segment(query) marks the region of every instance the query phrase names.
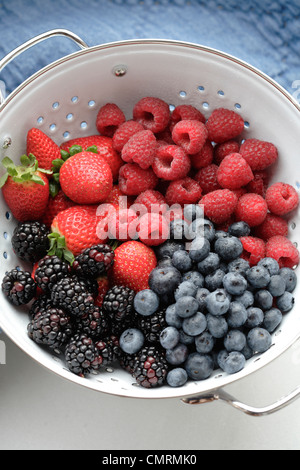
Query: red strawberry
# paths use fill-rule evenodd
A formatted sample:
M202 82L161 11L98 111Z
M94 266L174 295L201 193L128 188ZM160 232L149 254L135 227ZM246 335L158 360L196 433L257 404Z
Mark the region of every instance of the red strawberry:
M99 239L97 230L99 218L97 216L97 205L76 205L59 213L54 219L51 227L53 234L51 235L54 240L57 236L57 241L60 246L67 249L75 256L82 252L85 249L104 241Z
M110 285L109 280L107 275L102 275L96 279L98 284L98 293L95 299L95 302L94 302L96 306L102 307L103 301L106 294L109 289Z
M2 160L2 164L7 170L0 180L0 185L5 200L14 217L21 222L41 219L45 211L49 197L49 182L44 170L39 170L36 158L32 155L27 156L23 155L21 158L21 165L17 166L7 156Z
M77 203L75 203L68 198L66 196L61 189L58 193L56 196L52 197L50 195L47 207L43 216L43 217L39 220L47 225L47 227L51 227L52 222L56 215L60 212L66 209L75 205Z
M141 290L149 288L148 283L149 276L152 270L156 267L157 263L156 257L153 249L137 241L129 241L121 244L115 251L115 255L114 264L110 272L111 274L111 280L113 285L121 285L129 287L137 292Z
M113 141L111 137L96 135L93 135L85 137L81 137L70 140L60 145L60 149L64 150L69 152L71 147L75 145L80 146L82 150L86 150L91 147L96 146L98 154L105 158L111 169L113 176L115 182L118 178L119 170L123 163L119 153L114 149L113 145Z
M92 152L83 151L72 156L65 161L61 167L59 175L59 182L64 193L73 201L79 204L95 204L104 202L112 190L113 184L112 172L109 165L105 159L101 156Z
M60 149L58 145L49 137L39 129L35 128L31 128L28 132L27 137L27 155L32 154L36 157L40 168L47 170L52 170L52 161L61 158Z

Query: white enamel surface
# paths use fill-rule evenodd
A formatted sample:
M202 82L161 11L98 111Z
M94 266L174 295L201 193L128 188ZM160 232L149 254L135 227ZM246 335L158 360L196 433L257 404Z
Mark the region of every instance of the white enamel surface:
M107 102L116 102L130 119L133 105L144 96L158 96L174 106L185 103L198 107L207 117L215 107L227 107L241 114L249 126L245 128L243 138L254 137L273 142L279 150L279 160L273 180L288 182L298 189L300 120L299 107L287 93L271 80L248 65L216 51L191 44L152 40L117 43L94 47L71 55L47 67L23 83L0 108L0 157L8 156L16 161L25 150L26 134L31 127L39 127L59 144L65 140L95 133L95 120L98 109ZM223 387L256 371L283 353L300 336L299 285L295 291L296 307L286 315L280 328L273 336L273 344L269 351L248 361L244 370L232 377L217 370L212 377L202 382L188 382L184 387L176 389L165 387L149 390L136 386L128 373L118 368L110 368L86 379L78 378L66 370L63 362L32 342L26 334L28 319L24 309L12 307L0 293L0 324L4 331L25 353L56 374L90 389L116 395L139 398L169 398L200 394ZM17 265L23 266L11 251L10 238L16 221L7 217L7 206L0 199L0 276ZM299 211L291 216L289 236L294 243L299 242ZM125 65L128 72L122 77L116 77L113 72L118 65ZM2 149L2 144L8 136L13 144L6 150Z

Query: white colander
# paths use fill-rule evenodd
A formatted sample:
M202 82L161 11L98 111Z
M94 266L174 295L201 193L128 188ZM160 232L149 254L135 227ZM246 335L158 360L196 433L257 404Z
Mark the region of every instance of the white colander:
M244 138L252 137L273 142L279 150L279 159L273 181L284 181L300 189L299 160L300 106L284 89L263 73L248 64L220 51L190 43L165 40L133 40L88 47L77 35L65 30L53 30L34 38L17 48L0 61L0 71L16 56L30 47L45 39L59 35L72 39L82 49L47 66L29 78L6 98L0 95L0 158L7 156L18 162L21 155L26 152L26 133L32 127L37 127L50 136L58 144L72 138L98 133L95 126L97 112L100 107L108 102L114 102L123 110L127 118L131 118L133 105L143 96L157 96L174 106L185 103L194 105L208 116L215 107L225 107L240 113L245 121ZM24 310L10 305L4 296L0 294L0 325L4 332L27 354L51 371L75 383L94 390L120 396L136 398L180 398L186 403L198 403L219 399L223 400L249 414L258 415L270 413L284 406L299 395L300 388L277 402L262 409L256 409L238 402L222 390L225 386L254 372L271 362L290 347L300 337L300 317L298 305L300 297L299 284L295 291L296 306L284 318L279 330L274 334L272 347L265 353L254 357L248 361L244 370L232 376L218 370L206 381L190 381L184 387L174 388L166 386L149 390L137 385L128 373L118 368L107 368L85 379L76 376L67 370L63 361L34 343L27 336L28 317ZM16 224L1 196L0 205L0 274L1 280L7 271L17 266L26 267L11 251L11 235ZM289 221L289 238L296 244L299 239L299 211Z

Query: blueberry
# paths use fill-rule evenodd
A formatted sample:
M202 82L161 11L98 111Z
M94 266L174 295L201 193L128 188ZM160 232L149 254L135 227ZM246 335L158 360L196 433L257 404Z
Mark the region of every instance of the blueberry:
M269 333L273 333L277 327L281 324L283 316L281 311L277 308L272 308L264 313L264 319L263 326Z
M144 316L148 316L151 315L156 312L159 306L160 302L158 295L153 291L150 289L147 289L137 292L134 298L134 307L136 312Z
M227 292L233 295L242 295L246 290L248 285L247 281L244 276L236 272L229 272L224 276L223 281L223 285Z
M269 283L267 287L271 295L275 297L282 296L286 289L286 282L284 278L279 274L274 274L276 275L271 275L271 278Z
M231 235L239 238L244 236L248 236L250 233L251 229L249 225L246 222L242 221L238 221L240 222L236 222L230 225L228 229L228 233Z
M119 345L122 350L126 353L130 354L134 354L138 352L142 347L144 343L144 336L142 332L138 329L134 328L131 328L124 330L120 337L119 341Z
M188 356L189 352L188 346L184 344L180 343L179 343L172 349L167 349L165 355L165 357L168 363L172 365L177 365L184 364Z
M166 380L168 385L172 387L179 387L184 386L188 379L187 371L183 368L179 368L179 367L171 370L167 373Z
M242 243L239 238L230 235L226 237L221 237L216 240L214 248L216 253L224 260L228 262L233 260L237 258L241 255L243 251L243 247Z
M165 313L165 319L166 323L170 326L174 326L176 328L181 328L183 320L176 314L175 304L174 304L167 306Z
M257 327L250 330L247 336L247 341L249 346L255 354L256 353L261 353L267 351L270 347L272 343L272 339L270 334L265 328Z
M245 278L247 272L250 268L250 265L248 261L242 258L237 258L229 263L228 266L228 271L231 272L235 272L240 274L244 276Z
M237 329L231 329L227 334L224 339L224 345L225 349L229 352L234 351L242 351L246 344L246 338L245 334L241 331Z
M272 307L273 303L273 297L269 291L270 290L262 289L257 291L254 295L255 305L263 310L263 311L268 310Z
M234 300L241 303L247 308L253 305L254 303L254 295L250 290L246 290L242 295L238 296L236 296Z
M247 279L250 284L255 288L261 289L262 288L267 287L270 281L271 277L268 270L265 267L256 265L250 268L247 273Z
M207 289L202 287L203 288L198 288L197 292L195 297L199 304L199 311L204 312L204 311L206 308L206 301L207 295L211 292Z
M239 328L243 326L246 322L248 317L246 308L243 304L243 303L236 301L232 301L230 304L229 309L227 314L227 318L228 326L232 328Z
M215 340L213 336L208 331L204 331L202 334L198 335L195 339L195 347L197 352L205 354L212 352L215 344Z
M162 330L160 334L159 339L161 346L166 349L173 349L179 342L179 333L178 329L172 326L168 326Z
M203 332L204 332L207 326L207 322L206 317L203 313L199 312L196 312L192 317L186 318L183 320L182 327L183 331L187 334L191 336L197 336Z
M157 267L152 270L150 274L148 283L151 290L152 290L160 296L161 295L173 293L174 291L181 281L181 274L176 268L171 266L167 267Z
M211 242L214 240L215 234L215 229L213 224L210 220L201 218L203 219L197 219L192 222L189 227L189 239L193 239L197 237L203 237L207 239L207 240Z
M268 270L270 275L272 276L273 275L279 274L279 272L280 268L278 263L274 258L268 257L266 257L262 259L257 263L258 266L262 266Z
M157 263L157 267L162 268L170 266L173 267L172 260L172 258L168 257L167 257L160 259Z
M176 302L175 311L178 316L182 318L187 318L193 316L198 310L199 304L197 300L194 297L190 296L184 296L179 298Z
M188 252L184 250L178 250L173 254L172 258L172 262L173 266L179 270L181 272L188 272L192 267L192 261L190 257Z
M228 331L228 324L226 318L223 316L217 316L209 314L207 316L207 326L208 330L211 334L213 337L218 339L224 337L224 336Z
M210 314L215 315L224 315L229 309L230 303L230 299L229 297L224 290L225 289L217 289L209 294L206 299L206 307Z
M229 353L225 351L221 351L219 354L218 359L219 365L221 369L225 372L230 375L240 372L245 366L246 362L246 359L242 352L236 351L229 352Z
M204 380L210 377L213 371L214 367L214 363L212 358L210 355L202 354L196 352L189 354L185 364L185 369L189 377L193 380Z
M174 293L174 296L176 301L181 297L186 296L190 296L195 297L197 290L198 289L196 285L189 281L184 281L179 284Z
M192 260L196 262L200 262L201 261L207 257L210 251L210 243L207 238L201 237L197 237L191 242L190 246L189 255Z
M223 288L223 279L225 275L225 272L221 269L217 269L216 271L212 273L207 275L204 280L204 285L208 290L213 291L219 288Z
M210 252L206 258L198 263L198 271L205 276L214 272L219 268L220 262L220 257L216 253Z
M202 218L204 217L204 213L203 209L200 205L196 204L188 204L184 206L184 210L183 215L184 213L184 218L190 222L191 222L197 219Z
M253 351L248 344L248 341L245 346L242 351L241 351L244 356L245 356L246 360L250 359L253 355L254 354Z
M287 268L285 267L280 269L279 274L285 279L286 283L286 290L289 292L293 292L297 284L297 277L295 272L291 268Z
M185 331L181 328L179 331L180 338L180 342L183 344L190 346L190 345L194 344L195 340L195 337L188 334L184 332Z
M280 311L284 313L286 313L290 311L293 308L295 300L292 293L291 293L287 291L284 294L278 297L277 298L277 306Z
M184 220L180 219L175 219L170 222L170 233L169 235L171 239L176 240L183 240L189 237L189 227L188 223Z
M220 238L226 238L230 237L230 234L227 232L223 230L217 230L216 229L214 238L215 242Z
M158 260L162 259L167 257L172 258L173 254L178 250L185 250L185 245L183 241L167 240L167 241L160 245L156 247L155 248L155 253Z
M200 273L197 271L190 271L188 272L183 274L182 279L182 281L190 281L195 284L198 288L200 288L204 286L204 276Z
M252 328L260 326L263 322L264 316L263 310L257 307L249 307L247 310L247 319L246 324L247 328Z

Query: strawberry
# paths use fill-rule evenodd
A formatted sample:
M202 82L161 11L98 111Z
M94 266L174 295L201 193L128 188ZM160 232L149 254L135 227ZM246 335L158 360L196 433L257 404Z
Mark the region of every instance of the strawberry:
M121 244L119 247L115 249L115 255L114 264L110 272L112 285L120 285L128 287L132 289L136 292L149 288L148 283L149 276L152 270L156 267L157 263L156 257L153 249L138 241L129 241Z
M60 186L63 191L70 199L78 204L97 204L105 201L112 189L113 185L113 179L110 167L106 160L101 156L92 152L82 151L72 156L66 160L60 168L59 177Z
M117 182L120 167L124 164L119 153L115 150L113 146L113 142L111 137L96 135L93 135L85 137L81 137L70 140L60 145L60 149L69 152L71 147L75 145L80 146L82 150L86 150L91 147L95 146L98 154L105 158L107 162L110 166L113 176L113 180Z
M102 275L96 279L98 284L98 292L94 302L96 306L102 307L103 301L105 296L109 289L110 285L109 280L107 275Z
M52 254L56 253L61 257L67 255L72 261L73 257L79 254L85 249L105 240L100 240L97 234L97 228L99 219L97 216L97 205L76 205L59 213L54 219L51 226L52 233L49 237L53 241L50 250Z
M40 220L42 222L45 224L50 228L53 220L58 213L66 209L75 205L75 204L77 204L72 201L64 194L62 190L58 190L60 191L54 197L50 196L49 199L47 207L44 214Z
M45 212L49 197L49 183L47 175L47 170L41 170L36 159L32 154L28 156L24 155L20 159L21 165L16 166L10 158L6 157L2 160L2 164L6 168L6 172L0 180L0 188L2 188L3 196L12 214L17 220L21 222L40 219Z
M40 168L51 171L52 167L52 161L61 158L60 149L58 145L49 137L39 129L35 128L31 128L27 134L27 155L32 154L36 157Z

